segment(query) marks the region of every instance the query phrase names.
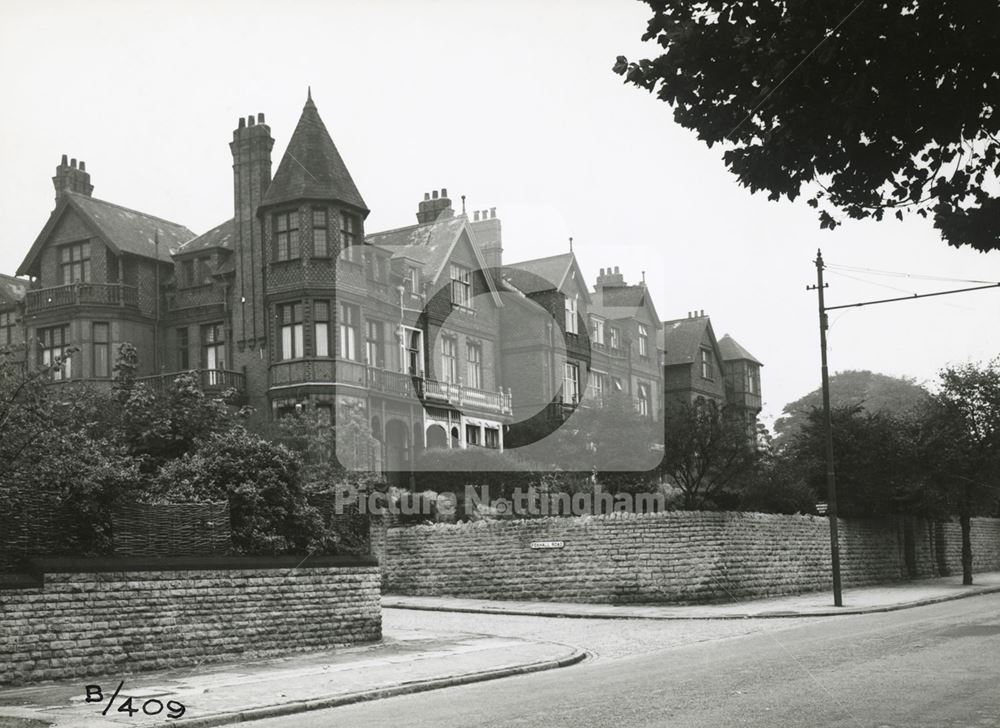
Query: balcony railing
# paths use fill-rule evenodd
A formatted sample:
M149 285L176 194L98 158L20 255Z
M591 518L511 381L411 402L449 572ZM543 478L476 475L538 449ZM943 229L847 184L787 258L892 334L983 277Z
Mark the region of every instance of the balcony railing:
M71 284L28 291L26 295L26 312L33 313L61 307L83 305L99 305L138 308L138 287L121 284L83 283Z
M220 369L203 369L180 372L174 372L142 377L139 377L135 380L147 383L159 390L164 389L182 374L193 373L197 375L201 388L207 392L217 392L232 388L241 393L245 392L245 377L242 372Z
M314 382L324 382L362 387L369 390L403 398L414 398L432 403L437 402L460 409L472 409L504 415L512 415L511 390L493 392L455 384L451 384L346 360L310 360L306 359L275 363L270 367L270 387L277 387Z

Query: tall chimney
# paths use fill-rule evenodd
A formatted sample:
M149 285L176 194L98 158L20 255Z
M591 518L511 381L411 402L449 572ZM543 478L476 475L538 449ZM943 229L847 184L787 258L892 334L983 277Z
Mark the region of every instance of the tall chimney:
M236 266L234 300L246 302L232 307L233 340L239 352L263 346L267 333L267 319L265 315L263 270L264 266L263 232L257 212L271 181L271 152L274 142L268 125L262 121L262 115L249 115L239 119L230 146L233 158L234 182L234 257Z
M72 192L91 197L94 186L90 183L90 176L86 169L86 162L80 161L78 166L76 159L68 160L67 155L63 154L60 163L56 169L56 174L52 179L55 190L55 197L57 205L66 192Z

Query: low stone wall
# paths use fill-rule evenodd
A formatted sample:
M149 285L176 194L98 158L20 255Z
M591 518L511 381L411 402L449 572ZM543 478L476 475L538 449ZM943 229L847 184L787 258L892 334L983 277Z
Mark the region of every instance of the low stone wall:
M476 598L628 603L691 603L726 601L827 589L831 585L828 520L823 517L721 512L671 512L449 524L387 529L374 541L381 555L385 593ZM902 520L840 520L841 575L847 587L901 580L908 576ZM936 530L919 521L911 532L916 576L937 576L941 553L951 573L961 573L958 523ZM973 519L975 570L1000 570L1000 519ZM532 548L546 541L562 542L562 548ZM935 539L942 534L945 542L940 549Z
M183 666L200 662L328 648L336 645L377 640L381 638L380 573L375 560L317 556L302 563L302 557L251 558L218 558L141 560L52 560L35 562L37 582L34 586L0 590L0 684L15 684L55 678L90 678L106 674L120 678L130 672Z

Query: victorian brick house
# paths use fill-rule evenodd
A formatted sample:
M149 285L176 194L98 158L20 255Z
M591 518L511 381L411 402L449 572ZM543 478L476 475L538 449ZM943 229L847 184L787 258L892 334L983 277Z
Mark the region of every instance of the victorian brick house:
M417 224L368 234L364 227L369 210L310 96L273 175L271 157L274 140L262 114L241 119L232 134L233 214L200 236L182 225L95 198L85 162L63 158L53 178L57 204L18 269L18 278L0 275L0 345L29 343L29 355L46 364L72 346L75 353L55 375L56 380L110 384L117 346L130 341L139 351L139 376L160 385L183 371L197 370L206 391L234 388L259 412L272 419L308 403L333 420L344 406L360 407L382 445L382 469L404 472L422 447L504 447L510 423L537 417L558 421L578 406L599 405L608 391L630 396L638 416L660 419L676 347L668 342L668 360L660 361L659 317L644 284L627 285L617 268L602 270L591 289L572 253L505 265L500 222L493 210L455 213L446 189L426 194L416 207ZM736 344L732 358L748 371L758 363ZM720 348L709 335L709 348L722 369Z
M755 432L757 417L761 410L760 370L763 365L728 334L717 340L710 318L701 311L688 312L687 318L663 321L662 335L664 392L667 402L690 402L702 398L733 407L746 420L749 432Z

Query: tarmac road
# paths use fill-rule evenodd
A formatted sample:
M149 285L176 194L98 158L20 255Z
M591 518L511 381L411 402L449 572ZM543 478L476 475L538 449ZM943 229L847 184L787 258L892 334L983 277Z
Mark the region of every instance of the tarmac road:
M1000 593L894 612L815 619L788 629L759 631L747 635L681 645L629 657L595 659L569 668L255 722L261 728L324 727L553 726L596 728L643 726L694 728L749 726L776 728L863 726L867 728L1000 728ZM546 621L563 630L568 620L536 617L543 629ZM642 626L632 626L624 639L643 640Z

